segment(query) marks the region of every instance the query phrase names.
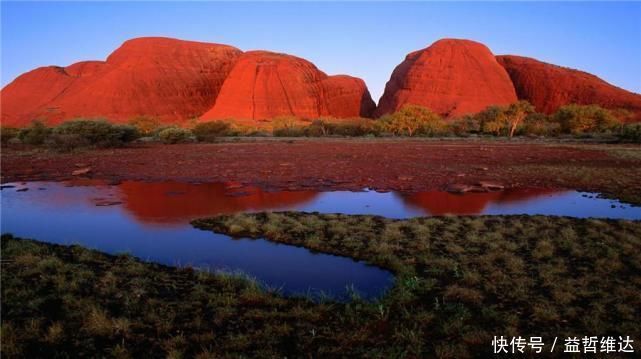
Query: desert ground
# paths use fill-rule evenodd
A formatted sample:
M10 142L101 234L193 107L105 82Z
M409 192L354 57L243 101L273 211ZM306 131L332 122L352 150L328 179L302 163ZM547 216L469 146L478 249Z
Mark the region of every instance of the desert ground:
M216 144L135 145L124 148L91 150L69 153L15 147L2 150L2 182L60 180L73 179L73 171L90 168L89 172L81 176L117 182L124 180L160 181L169 180L192 182L236 182L247 185L256 185L268 190L360 190L367 188L382 191L406 191L447 190L451 184L472 184L482 181L494 181L508 187L532 187L581 190L602 193L630 203L641 204L641 148L637 145L592 143L583 141L534 140L520 139L515 140L391 139L361 139L250 138L226 140Z

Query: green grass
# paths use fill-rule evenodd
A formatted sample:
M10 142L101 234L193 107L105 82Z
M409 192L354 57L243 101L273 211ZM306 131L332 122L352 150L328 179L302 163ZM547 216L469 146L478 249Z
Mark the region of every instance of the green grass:
M143 263L129 256L111 256L82 248L52 245L2 236L2 355L34 357L50 356L283 357L377 357L483 357L489 353L493 335L543 336L548 344L555 337L578 336L631 335L637 344L641 337L641 222L534 216L441 217L394 220L379 217L285 212L232 215L194 221L195 227L239 236L262 237L278 242L359 259L395 271L397 278L394 288L379 301L367 302L357 299L347 303L282 297L243 277L207 273Z

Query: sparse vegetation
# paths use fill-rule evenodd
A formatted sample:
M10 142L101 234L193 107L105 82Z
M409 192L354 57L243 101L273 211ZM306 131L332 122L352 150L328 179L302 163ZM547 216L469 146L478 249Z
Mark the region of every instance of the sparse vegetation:
M390 115L384 116L379 119L381 125L386 131L396 135L407 136L433 136L444 135L446 132L446 124L441 117L428 109L417 105L406 105L396 112Z
M323 357L481 357L490 352L493 335L542 336L548 345L554 337L585 335L637 335L641 330L638 320L641 308L641 222L536 216L442 217L393 220L380 217L285 212L229 215L194 221L196 227L240 236L263 237L273 241L355 258L393 270L397 276L394 288L378 301L314 302L306 298L285 298L243 278L143 263L128 256L110 256L75 246L57 246L2 236L2 355L28 357L78 355L95 357L126 354L130 356L237 357L300 357L310 353Z
M173 127L167 127L160 130L156 133L156 137L162 142L166 144L172 144L183 143L192 141L192 133L190 130L172 126Z
M140 136L137 130L134 126L112 124L103 119L78 119L71 121L65 122L53 128L51 135L47 140L47 144L57 149L73 149L79 147L100 147L104 148L111 147L118 147L131 142Z
M158 118L151 116L136 116L129 121L129 125L135 127L142 136L149 136L162 127L160 122Z
M230 123L222 121L211 121L209 122L204 122L196 124L193 128L192 131L197 140L203 142L213 142L220 137L230 135L231 127Z
M620 123L612 114L611 112L596 105L577 105L573 104L561 107L554 115L554 119L560 126L561 132L572 134L581 134L595 132L605 132L614 130Z
M0 142L3 146L7 144L11 141L17 138L20 132L20 129L11 127L6 127L2 126L1 128L0 126Z
M621 141L636 143L641 143L641 123L630 123L622 126L620 134Z
M37 120L35 120L27 127L21 129L18 134L20 141L26 144L38 146L44 144L47 138L51 134L51 129L42 122Z

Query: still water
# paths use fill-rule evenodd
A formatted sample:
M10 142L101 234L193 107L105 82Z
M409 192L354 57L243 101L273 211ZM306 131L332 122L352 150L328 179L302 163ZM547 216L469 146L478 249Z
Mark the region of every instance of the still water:
M293 192L270 192L234 183L194 184L175 182L150 183L129 181L114 186L89 179L70 182L36 182L3 184L2 194L1 232L58 244L77 244L114 254L126 252L145 260L176 266L187 265L214 270L241 271L272 287L280 288L287 294L311 292L317 294L321 292L339 297L345 294L347 286L355 288L362 296L369 298L378 296L393 284L393 275L385 270L343 257L311 252L306 249L262 240L236 239L191 227L189 221L196 218L228 213L274 210L291 210L354 214L371 214L397 218L432 215L535 214L634 219L641 219L641 208L598 197L590 193L536 189L524 189L459 195L436 191L405 194L391 192L381 193L373 191L351 192L344 191L326 192L303 191Z

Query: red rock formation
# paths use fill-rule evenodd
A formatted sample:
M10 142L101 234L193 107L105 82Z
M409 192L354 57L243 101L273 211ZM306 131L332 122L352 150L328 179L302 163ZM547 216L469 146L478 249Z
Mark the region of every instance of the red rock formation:
M480 43L467 40L443 39L434 43L428 48L410 53L402 63L395 68L381 98L376 112L377 116L396 111L406 104L412 104L424 106L441 115L448 117L455 117L465 114L478 112L490 105L505 105L517 101L515 90L507 73L497 62L488 48Z
M576 70L542 62L531 58L509 55L497 56L498 62L506 69L514 84L519 99L527 100L535 106L537 110L546 113L553 113L561 106L572 103L579 104L597 104L603 107L612 109L621 108L629 110L636 114L637 121L641 121L641 95L630 92L614 86L591 74Z
M199 116L212 106L223 82L241 51L230 46L208 43L185 41L166 38L140 38L127 41L104 61L80 62L67 67L42 67L21 75L1 91L2 107L2 123L6 126L22 126L37 118L54 124L75 117L104 117L116 122L124 122L137 115L157 116L164 122L180 122Z
M233 119L244 123L251 124L281 116L293 116L301 118L316 118L322 116L347 117L370 116L375 106L363 81L357 78L346 76L328 76L306 60L290 55L261 51L250 51L241 56L225 81L214 106L200 118L204 120L225 119Z

